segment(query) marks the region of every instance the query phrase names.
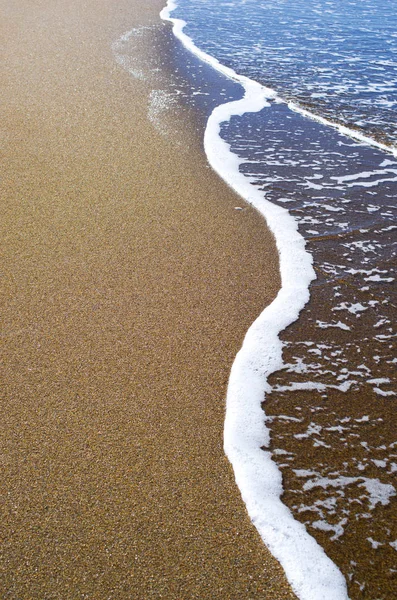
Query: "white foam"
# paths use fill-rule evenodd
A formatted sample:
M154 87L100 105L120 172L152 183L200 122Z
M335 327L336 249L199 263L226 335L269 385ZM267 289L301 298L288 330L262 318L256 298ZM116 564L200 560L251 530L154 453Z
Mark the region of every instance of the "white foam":
M157 130L163 135L167 135L168 129L164 120L164 112L175 103L174 95L164 90L152 90L149 97L148 115L149 119Z
M396 491L393 485L383 483L378 479L373 479L360 476L361 477L352 477L341 476L334 478L318 477L306 482L303 487L304 490L310 490L316 487L321 487L325 489L329 487L338 488L342 489L351 485L357 485L366 489L368 495L366 499L368 501L370 510L373 510L376 506L379 503L385 506L389 504L390 498L396 495Z
M383 543L381 542L379 542L370 537L368 537L367 540L371 545L373 549L377 549L379 547L383 545Z
M359 132L342 125L329 120L313 113L301 107L297 104L289 101L288 105L290 109L301 114L306 117L316 121L322 124L337 130L342 134L366 145L369 145L380 149L397 157L397 147L387 145L379 142Z
M338 184L364 179L372 177L376 175L384 175L386 171L397 175L397 170L393 169L386 169L381 170L368 171L342 176L334 176L330 179L336 180ZM386 163L387 161L384 161L382 164Z
M380 389L382 388L374 387L373 389L375 393L383 397L395 396L397 394L393 391L387 391Z
M394 278L392 277L381 278L379 274L375 274L377 275L370 276L365 278L365 281L380 282L385 282L389 283L394 281Z
M117 41L112 44L112 49L115 55L116 61L124 68L134 77L138 79L145 79L145 76L143 72L135 63L132 57L126 57L123 51L123 44L127 42L131 36L135 34L137 37L143 34L148 28L146 27L139 27L141 28L134 29L126 33L120 37Z
M316 322L316 326L322 329L333 328L339 328L343 330L348 331L351 329L348 325L339 321L336 323L327 323L317 320Z
M183 31L185 24L182 20L171 18L170 14L176 7L175 0L170 0L161 13L161 18L172 22L174 33L188 49L228 77L241 83L245 91L244 99L217 106L210 116L205 133L204 145L209 162L216 172L238 193L264 216L275 237L279 253L282 285L276 300L264 310L247 332L243 345L232 366L227 395L224 448L234 468L236 480L250 516L265 543L281 564L294 591L301 600L345 600L347 596L346 583L340 571L306 530L303 524L295 520L287 507L281 502L282 486L281 474L268 451L261 450L269 444L269 433L261 406L268 387L267 376L282 366L282 345L277 335L298 317L300 311L309 299L308 285L315 278L311 255L306 251L303 237L298 233L297 224L288 211L265 200L262 192L252 186L244 175L239 172L239 160L219 134L221 123L229 121L232 115L259 111L267 105L267 100L276 97L275 92L235 72L199 49Z
M334 525L330 524L324 520L318 520L311 523L311 526L317 529L322 531L329 532L333 531L334 535L330 539L334 541L340 538L344 533L344 526L347 522L347 518L343 518L340 522Z
M339 311L346 310L351 313L355 314L368 310L368 307L364 307L361 303L350 304L350 305L345 302L344 302L339 305L333 308L332 311Z
M268 97L279 103L287 104L290 109L310 119L337 130L342 134L361 143L375 147L383 151L391 154L397 158L397 147L384 144L355 130L315 114L293 102L285 100L277 94L275 90L264 86L260 86L266 93ZM160 16L163 20L167 20L173 23L173 32L187 48L202 60L210 64L220 72L234 80L242 83L245 81L254 82L246 77L238 74L230 68L222 64L216 59L198 48L191 39L183 32L186 22L180 19L171 18L171 14L177 7L177 2L174 0L168 0L166 7L161 11Z

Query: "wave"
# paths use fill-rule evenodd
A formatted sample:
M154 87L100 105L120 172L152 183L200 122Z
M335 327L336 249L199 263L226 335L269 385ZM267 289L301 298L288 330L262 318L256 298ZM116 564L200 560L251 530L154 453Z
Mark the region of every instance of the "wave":
M185 22L170 16L177 7L175 0L170 0L160 14L161 18L172 23L175 36L200 59L208 63L221 73L241 84L245 92L243 99L216 106L208 120L204 137L204 147L210 164L226 183L262 214L275 237L278 249L282 284L276 299L267 307L250 327L232 366L227 393L224 435L224 450L234 469L236 480L251 519L266 545L281 564L294 591L301 600L345 600L347 596L346 583L340 571L301 523L295 520L292 514L280 499L283 491L281 474L269 452L270 433L265 424L266 418L261 405L270 387L267 381L269 375L282 367L282 345L278 334L298 318L299 314L309 299L309 285L315 278L311 255L305 250L305 241L298 231L297 223L287 210L266 200L263 193L252 185L239 170L240 161L220 135L221 124L229 121L232 116L258 112L269 105L269 100L282 101L273 90L237 73L197 47L184 32ZM320 119L293 104L290 108L317 120ZM363 141L364 136L354 133L350 136Z
M280 98L281 101L287 103L289 108L295 112L299 113L303 116L316 121L326 126L334 128L342 134L366 145L371 146L390 154L397 158L397 148L393 146L385 144L365 135L359 131L325 118L302 107L294 102L286 102Z

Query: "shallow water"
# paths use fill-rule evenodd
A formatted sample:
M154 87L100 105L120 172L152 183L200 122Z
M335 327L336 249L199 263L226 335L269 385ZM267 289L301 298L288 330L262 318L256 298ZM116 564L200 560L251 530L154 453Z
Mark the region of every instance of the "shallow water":
M273 202L286 206L298 221L300 231L308 241L307 249L313 254L317 280L311 285L311 300L296 322L283 333L285 368L270 377L271 391L266 394L265 410L271 431L273 456L283 473L285 501L297 519L302 520L349 580L351 598L395 598L396 528L395 517L395 473L397 469L397 445L395 441L395 337L394 318L396 305L395 278L397 162L380 151L358 144L334 131L291 111L284 104L274 104L259 113L232 118L222 134L242 161L240 168Z
M173 16L187 21L185 33L191 37L199 47L236 71L277 90L280 95L309 108L318 114L359 129L365 133L392 143L397 143L396 115L397 105L397 5L395 0L298 0L291 2L285 0L217 0L178 0L178 7Z
M283 472L284 493L283 500L341 569L347 580L350 598L395 598L397 535L395 515L397 456L395 436L395 340L394 319L396 302L395 277L397 162L392 156L343 136L337 131L290 110L286 104L273 102L260 112L236 116L223 125L221 134L240 160L240 171L271 201L288 209L297 221L313 257L317 278L311 287L311 300L297 321L281 334L284 345L284 368L271 376L264 406L272 437L273 458ZM154 125L183 144L183 131L178 134L177 112L192 108L200 130L216 105L242 97L242 87L215 72L211 66L202 63L176 41L166 26L132 32L116 47L116 54L132 74L151 80L153 88L148 111ZM273 64L269 53L276 48L267 42L267 54L259 60L247 50L229 52L234 47L223 43L230 21L224 17L224 27L219 25L220 11L214 11L207 30L198 17L193 23L194 5L208 11L214 3L202 0L181 6L179 17L192 19L186 31L215 54L234 66L234 61L249 75L273 85L263 74L264 65ZM287 94L299 101L316 93L305 78L303 59L301 76L290 78ZM381 110L363 128L371 134L380 124L389 140L395 135L389 112ZM325 85L321 77L315 82L323 91L326 115L337 109L341 94L329 97L331 83L336 86L336 75ZM157 49L150 64L137 64L133 46L139 42ZM287 3L260 2L264 9L279 13ZM219 34L205 46L206 36L218 22ZM362 120L363 101L348 113ZM226 16L235 9L236 2L221 3ZM337 2L329 2L329 23L333 23ZM288 31L292 12L277 22ZM319 38L327 60L334 60L323 38ZM294 48L299 47L299 28L293 28ZM254 2L248 0L243 7L255 10ZM280 74L288 61L280 61ZM286 56L291 56L291 47L285 48ZM345 6L359 8L352 1ZM358 42L353 35L348 44Z

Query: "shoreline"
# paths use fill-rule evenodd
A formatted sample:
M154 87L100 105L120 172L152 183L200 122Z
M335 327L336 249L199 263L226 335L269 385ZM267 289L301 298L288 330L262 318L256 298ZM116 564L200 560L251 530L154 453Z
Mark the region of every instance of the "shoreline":
M353 140L364 144L397 158L397 146L384 143L357 130L340 122L329 119L300 105L298 102L285 99L274 89L244 75L239 74L230 67L225 66L216 58L208 54L196 46L192 39L183 31L186 24L183 20L171 17L171 13L177 9L177 0L168 0L165 8L161 11L160 15L162 19L173 23L175 35L183 45L200 59L228 78L239 83L244 87L251 88L256 88L256 101L263 97L264 101L274 101L281 104L285 104L292 111L332 129Z
M204 136L204 148L210 164L220 177L263 217L275 237L280 260L281 288L276 297L250 326L233 364L228 385L224 434L225 452L233 467L237 482L251 519L264 542L284 568L288 580L299 598L305 599L330 597L334 600L348 598L345 580L337 565L326 555L323 549L294 516L281 500L283 489L281 472L275 464L270 451L270 430L265 423L266 413L263 406L268 386L268 377L283 367L282 346L279 334L295 321L309 300L309 286L316 277L312 264L312 256L305 248L306 242L298 230L298 223L288 210L267 201L264 193L252 185L239 170L239 158L231 152L229 146L220 136L221 124L229 122L232 116L259 112L268 105L275 93L256 82L238 74L198 48L184 32L185 22L171 16L178 4L174 0L168 0L167 6L160 14L161 18L172 23L174 33L181 43L200 59L227 77L240 83L244 90L244 98L215 106L208 120ZM312 576L313 564L317 564L316 577Z
M268 367L276 353L273 346L269 361L263 351L269 343L269 329L265 313L271 315L277 299L249 330L233 367L229 385L228 410L225 427L225 444L251 517L267 544L289 569L289 555L300 555L299 551L291 552L291 543L283 547L274 531L279 529L280 518L269 519L269 503L273 511L281 492L281 476L272 462L266 463L263 449L270 446L274 461L282 472L286 482L283 500L294 516L304 536L311 534L343 573L352 595L360 593L363 578L373 594L389 593L393 561L393 532L387 525L395 489L392 483L393 464L392 460L392 424L381 429L378 423L393 423L390 396L394 396L391 369L393 355L381 346L391 338L392 327L377 335L377 329L391 323L390 310L372 310L388 303L388 284L393 281L391 250L392 213L388 201L392 202L395 165L374 143L364 147L341 135L347 133L325 121L295 111L293 106L276 102L261 109L265 100L260 85L236 74L202 51L183 32L184 22L172 17L175 35L191 53L223 74L241 82L246 97L224 91L220 106L208 103L213 108L205 132L205 148L211 164L230 185L263 209L267 206L260 191L262 182L266 197L280 209L280 201L290 209L313 252L318 280L313 286L311 302L299 320L279 336L285 345L285 372ZM349 486L349 495L366 490L355 502L366 504L371 512L377 504L376 518L369 524L364 507L362 516L350 514L354 501L348 497L335 512L334 486L342 498L344 485ZM206 90L203 78L186 51L182 51L193 95ZM313 586L309 576L297 577L295 569L290 569L298 594L313 596ZM340 428L349 432L351 448L347 449L345 439L322 441ZM261 426L263 414L259 409L265 390L267 398L262 407L272 425L271 446L267 427ZM377 433L378 446L365 428L357 435L358 423L368 422ZM338 249L327 245L329 227L334 230L333 238L339 239ZM373 356L360 347L372 333ZM311 163L314 169L307 182L299 171L299 165L306 169ZM351 332L345 347L341 347L339 330ZM286 164L295 162L297 169L282 167L285 147L289 149ZM366 252L378 248L378 262L374 263ZM322 159L310 152L310 144L322 149ZM271 369L274 373L265 385L258 372L268 374ZM341 285L331 277L327 273L336 274L341 269ZM255 181L258 192L244 178L243 172ZM272 138L270 153L260 141ZM202 67L209 81L217 80L207 69ZM365 285L367 281L379 282L376 290ZM378 540L371 548L377 552L368 552L369 541ZM346 588L343 580L339 590L345 598ZM325 409L329 395L330 405L324 415L316 414ZM349 558L359 555L359 561L349 563ZM310 499L308 505L301 505L302 497ZM292 519L287 510L282 521ZM355 400L362 395L366 400L360 404ZM385 450L381 460L378 453L381 447ZM382 577L375 566L382 564ZM304 582L305 591L299 588L299 580ZM343 248L355 249L350 256ZM266 497L270 502L259 510ZM331 155L340 157L333 165ZM280 167L265 169L267 163ZM380 185L379 194L370 191ZM259 357L253 368L253 354ZM321 585L317 597L324 597ZM318 174L321 162L325 173ZM321 469L313 470L313 464L321 465ZM359 445L360 436L368 440ZM278 129L287 133L278 137ZM336 541L343 535L342 545ZM307 460L316 453L317 459ZM328 450L321 453L322 444ZM251 146L257 149L250 155Z
M163 4L144 9L138 1L118 4L117 9L109 1L52 5L42 0L33 7L2 7L6 48L1 92L5 100L3 139L6 167L3 181L5 258L4 311L6 358L2 407L4 460L3 497L7 499L2 518L5 533L2 592L11 598L60 597L126 598L133 593L146 598L168 597L255 598L294 598L280 566L263 546L248 517L222 449L224 398L231 363L252 320L279 291L277 254L271 234L254 210L235 211L236 197L207 167L205 157L196 150L182 152L154 130L147 118L148 85L131 79L115 62L110 46L129 26L152 24Z

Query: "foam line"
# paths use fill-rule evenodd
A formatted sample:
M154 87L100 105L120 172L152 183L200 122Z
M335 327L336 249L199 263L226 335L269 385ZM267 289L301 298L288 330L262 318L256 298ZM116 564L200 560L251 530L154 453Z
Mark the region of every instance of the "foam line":
M298 231L297 223L287 210L271 203L265 199L262 192L253 186L239 170L239 158L230 151L229 145L220 137L221 124L230 120L231 116L260 111L276 96L275 92L246 77L239 75L196 47L194 43L183 31L186 22L169 16L177 6L174 0L170 0L160 14L161 18L173 23L173 32L190 51L228 77L241 83L245 91L244 97L240 100L223 104L215 108L208 120L204 140L204 146L210 165L231 187L262 214L275 237L279 254L282 285L277 297L250 327L232 366L227 393L224 439L225 451L234 468L235 476L250 517L266 545L281 564L294 591L300 600L344 600L348 599L345 580L336 566L281 501L282 487L281 473L271 458L271 453L261 448L269 446L269 431L265 424L265 416L261 406L268 388L267 379L270 374L282 367L282 344L277 335L296 319L309 298L309 284L315 277L311 256L305 249L305 241Z
M288 102L288 107L295 112L297 112L306 117L316 121L326 126L331 127L337 130L342 134L366 145L369 145L392 155L397 158L397 147L387 145L377 141L372 138L365 135L346 126L339 124L315 114L301 107L297 104L292 102ZM284 100L280 99L283 103Z
M337 130L342 134L366 145L374 147L392 155L397 159L397 147L384 144L360 132L320 116L302 107L298 104L284 99L278 95L276 91L271 88L262 85L258 84L266 94L268 98L287 105L289 109L300 114L305 117ZM173 31L175 35L184 45L188 49L204 62L211 64L214 68L228 77L243 84L248 82L255 83L254 81L244 76L238 74L232 69L220 63L216 58L209 55L197 47L194 43L192 39L183 32L186 22L180 19L171 18L170 14L177 8L177 4L175 0L168 0L166 7L161 11L160 16L163 20L169 21L173 23Z

